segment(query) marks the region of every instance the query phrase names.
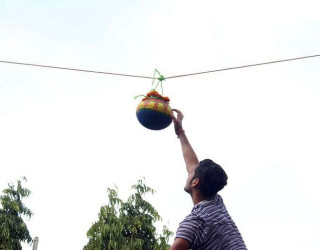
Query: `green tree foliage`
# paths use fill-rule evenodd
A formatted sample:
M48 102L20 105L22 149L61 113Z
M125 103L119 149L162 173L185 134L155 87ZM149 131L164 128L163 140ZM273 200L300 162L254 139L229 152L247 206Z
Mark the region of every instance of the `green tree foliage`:
M18 250L22 249L21 243L23 242L32 243L32 239L30 235L26 225L21 216L24 216L30 219L33 214L22 202L22 199L28 197L31 192L26 188L22 188L22 181L26 181L26 177L22 177L24 178L17 180L17 186L12 184L8 184L8 188L4 189L0 198L1 203L0 212L0 250Z
M83 250L123 250L127 249L134 250L166 250L169 248L168 241L172 233L166 226L163 227L163 231L161 235L157 235L154 223L162 219L153 206L142 197L149 193L154 194L154 190L151 188L145 185L143 180L139 180L137 184L132 186L132 188L135 192L130 196L126 202L122 201L118 196L117 189L112 189L108 188L108 205L101 207L98 217L98 221L93 224L87 233L87 236L89 240Z

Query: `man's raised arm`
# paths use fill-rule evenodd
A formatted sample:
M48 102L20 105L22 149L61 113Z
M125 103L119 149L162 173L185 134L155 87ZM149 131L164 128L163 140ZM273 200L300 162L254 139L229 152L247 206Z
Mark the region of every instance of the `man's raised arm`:
M176 109L172 109L177 113L177 117L176 118L173 114L173 120L176 134L180 140L182 149L183 157L185 161L188 174L193 176L194 173L196 168L198 167L199 163L197 156L188 140L184 130L183 129L182 124L183 116L182 112Z

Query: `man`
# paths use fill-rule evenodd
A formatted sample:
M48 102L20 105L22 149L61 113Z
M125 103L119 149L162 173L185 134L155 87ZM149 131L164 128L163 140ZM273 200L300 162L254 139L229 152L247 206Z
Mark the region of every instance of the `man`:
M241 235L232 219L228 213L220 196L217 192L221 190L227 183L227 176L224 170L219 165L208 159L199 162L197 157L187 138L182 126L183 114L178 110L173 110L177 113L177 117L173 116L175 131L180 141L188 175L185 187L185 191L190 194L194 205L191 214L186 217L180 224L173 244L169 250L185 250L189 249L204 250L245 250L247 249Z

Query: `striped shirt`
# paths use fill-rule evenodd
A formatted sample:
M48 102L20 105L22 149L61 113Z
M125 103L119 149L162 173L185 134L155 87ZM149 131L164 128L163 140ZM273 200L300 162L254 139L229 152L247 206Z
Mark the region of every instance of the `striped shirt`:
M229 214L220 195L216 194L212 199L204 201L194 206L190 215L187 216L180 224L176 234L176 238L182 238L190 242L190 248L196 250L245 250L247 249L240 233L238 229Z

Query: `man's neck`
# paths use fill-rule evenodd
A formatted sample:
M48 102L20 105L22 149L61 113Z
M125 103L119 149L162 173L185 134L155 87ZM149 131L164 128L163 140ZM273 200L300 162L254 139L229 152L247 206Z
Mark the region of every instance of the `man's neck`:
M201 202L206 200L207 199L198 192L196 191L191 194L191 195L194 206L195 205L199 204Z

